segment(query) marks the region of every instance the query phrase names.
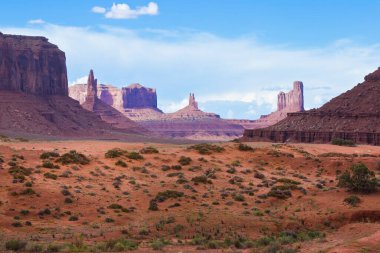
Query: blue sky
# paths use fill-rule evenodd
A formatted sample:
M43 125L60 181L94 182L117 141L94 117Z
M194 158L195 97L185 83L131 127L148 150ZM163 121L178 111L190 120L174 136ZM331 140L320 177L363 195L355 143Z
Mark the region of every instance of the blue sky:
M109 1L73 0L13 0L1 2L0 28L1 32L45 36L66 52L69 80L73 82L85 76L92 67L101 82L122 86L136 81L157 89L160 107L165 111L173 111L185 105L188 92L194 92L204 110L218 113L225 117L254 119L275 109L276 95L280 90L289 91L294 80L302 80L305 86L305 108L318 107L333 97L361 82L364 75L380 66L380 45L379 40L380 0L317 0L265 0L260 1L242 0L154 0L150 1L136 0ZM98 6L97 13L92 10ZM111 9L114 3L118 5Z

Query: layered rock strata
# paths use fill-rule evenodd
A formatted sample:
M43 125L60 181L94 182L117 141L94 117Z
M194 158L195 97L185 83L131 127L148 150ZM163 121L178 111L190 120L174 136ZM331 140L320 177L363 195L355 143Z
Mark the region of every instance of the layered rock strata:
M270 127L259 129L245 130L243 140L258 140L280 142L312 142L327 143L336 138L352 140L357 143L380 145L380 99L380 68L374 72L366 76L364 82L359 84L352 89L334 98L320 108L298 113L289 113L287 118Z
M67 95L68 91L65 58L65 54L56 45L49 43L47 39L43 37L22 36L14 35L7 35L0 33L0 90L6 90L22 92L28 94L45 96L50 95Z

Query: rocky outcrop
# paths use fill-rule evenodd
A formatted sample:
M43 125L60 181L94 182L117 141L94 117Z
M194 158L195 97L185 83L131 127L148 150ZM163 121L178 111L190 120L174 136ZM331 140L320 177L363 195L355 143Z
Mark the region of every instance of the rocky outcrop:
M329 142L335 138L339 138L352 140L358 143L380 145L380 100L378 99L380 95L380 69L379 69L365 77L365 81L346 92L333 99L318 109L309 110L305 112L289 113L287 118L270 127L259 129L249 130L245 130L243 139L248 140L260 140L280 142L290 141L291 142L319 142L324 143Z
M85 101L82 105L83 108L87 110L92 112L98 116L104 121L108 123L114 127L120 129L127 129L132 132L139 133L147 133L146 129L140 126L136 123L125 116L120 112L97 97L98 92L97 87L98 89L97 81L94 77L93 69L91 70L88 77L87 87L87 91Z
M157 108L157 97L156 90L151 88L147 88L139 84L133 84L120 89L111 85L101 84L97 84L97 97L104 102L116 109L127 117L135 121L145 120L158 118L162 115L162 111ZM82 104L84 103L87 92L87 84L76 84L69 87L69 96L77 100Z
M0 34L0 90L16 91L40 96L57 95L67 96L68 92L67 81L67 75L65 59L65 54L55 45L49 43L47 39L43 37L37 37Z
M232 120L230 121L237 124L241 124L244 128L249 129L254 129L267 127L273 125L287 117L288 113L305 111L304 110L303 82L299 81L295 81L293 84L293 89L287 93L281 92L278 95L277 110L268 115L263 115L257 120Z
M153 108L157 109L157 97L156 90L151 88L147 88L137 83L122 88L123 103L123 107L124 109L131 108Z

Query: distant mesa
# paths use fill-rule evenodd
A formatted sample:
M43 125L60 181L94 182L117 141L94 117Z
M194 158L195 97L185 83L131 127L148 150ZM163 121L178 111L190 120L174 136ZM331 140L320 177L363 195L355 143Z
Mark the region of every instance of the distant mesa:
M245 130L243 139L248 140L273 141L276 142L308 142L327 143L336 138L347 139L352 140L357 143L380 145L380 68L365 77L365 81L352 89L336 97L318 109L294 113L289 113L287 118L270 127L250 130Z

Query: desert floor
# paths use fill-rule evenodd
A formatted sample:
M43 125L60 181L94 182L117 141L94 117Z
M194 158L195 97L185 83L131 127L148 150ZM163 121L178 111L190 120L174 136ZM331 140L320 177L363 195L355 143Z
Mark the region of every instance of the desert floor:
M119 251L136 248L138 252L149 252L155 249L172 252L380 252L380 193L364 194L355 194L337 186L337 175L355 163L362 162L375 172L379 179L380 169L380 147L368 146L347 147L319 144L297 144L245 143L254 149L242 152L239 148L239 143L232 142L218 143L203 147L201 153L190 145L131 143L108 141L33 141L4 139L0 143L0 251L4 251L8 241L27 242L25 250L66 251ZM89 159L88 164L61 158L72 149ZM345 203L344 199L351 195L357 195L361 201L356 207ZM60 157L39 158L45 152L57 152ZM154 147L159 153L146 153L140 150L150 146ZM118 149L109 153L119 157L105 158L106 151ZM273 195L275 186L282 190ZM214 150L213 145L224 148Z

